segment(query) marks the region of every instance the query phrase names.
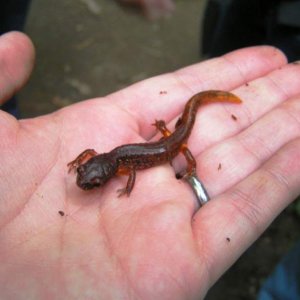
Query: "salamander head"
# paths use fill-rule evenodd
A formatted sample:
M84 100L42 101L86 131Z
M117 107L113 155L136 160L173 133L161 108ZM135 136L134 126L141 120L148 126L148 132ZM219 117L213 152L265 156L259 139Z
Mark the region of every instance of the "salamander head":
M115 161L106 153L104 154L98 155L90 159L85 163L81 165L77 168L77 185L84 190L89 190L95 187L99 187L104 185L107 181L115 175L117 171L117 165Z

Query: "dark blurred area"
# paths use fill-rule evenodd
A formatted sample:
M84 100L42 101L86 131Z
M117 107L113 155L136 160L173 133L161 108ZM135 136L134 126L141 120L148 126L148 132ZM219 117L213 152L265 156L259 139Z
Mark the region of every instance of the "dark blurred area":
M1 8L0 13L0 34L4 33L9 31L16 30L22 31L23 30L30 2L30 0L12 0L10 1L1 1L0 4Z
M202 44L202 53L207 57L212 57L217 56L238 48L254 45L265 44L273 45L281 49L287 56L290 61L294 61L300 58L300 0L209 0L204 14Z

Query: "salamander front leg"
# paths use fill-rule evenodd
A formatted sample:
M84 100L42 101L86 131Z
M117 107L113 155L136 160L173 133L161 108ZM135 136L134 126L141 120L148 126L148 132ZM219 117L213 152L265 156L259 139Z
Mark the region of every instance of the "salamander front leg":
M167 137L171 135L171 134L170 130L167 129L166 124L164 120L155 120L155 123L151 124L156 127L156 129L160 131L163 135L165 137Z
M136 177L136 172L134 168L130 169L127 170L127 171L129 174L129 176L126 187L121 189L117 189L118 197L120 197L126 194L128 196L129 196L134 186L135 181ZM124 171L122 171L122 174L124 174Z
M91 158L97 155L98 153L93 149L88 149L84 151L83 151L76 159L68 163L67 166L69 167L68 171L69 173L73 170L75 170L81 165L87 161Z
M171 135L171 131L166 127L166 124L164 120L155 120L155 123L151 124L154 126L162 133L164 137L167 137ZM176 123L175 125L175 129L176 128L180 126L182 122L181 118L179 118Z

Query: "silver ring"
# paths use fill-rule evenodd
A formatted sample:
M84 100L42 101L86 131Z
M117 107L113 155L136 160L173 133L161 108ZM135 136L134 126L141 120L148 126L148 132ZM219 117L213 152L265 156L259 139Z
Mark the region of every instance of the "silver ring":
M209 196L204 186L201 182L200 180L194 172L193 174L189 175L188 174L184 176L184 178L189 184L192 188L197 198L198 204L199 202L200 207L206 203L210 200Z

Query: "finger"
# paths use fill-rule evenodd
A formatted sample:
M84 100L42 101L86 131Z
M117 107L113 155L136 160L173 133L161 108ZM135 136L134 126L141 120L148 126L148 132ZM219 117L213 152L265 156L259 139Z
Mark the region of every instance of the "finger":
M297 136L299 132L297 119L300 114L297 99L289 102L285 106L285 101L300 93L300 64L290 64L272 72L266 76L250 82L248 86L244 86L233 92L238 94L244 101L242 105L227 107L227 112L219 105L206 112L197 118L189 142L190 149L197 159L198 173L211 195L218 194L257 168L259 163L267 159L282 146ZM216 142L237 134L242 130L246 130L229 141L227 140L220 144ZM231 113L236 116L238 120L232 120ZM243 160L243 169L238 165ZM258 120L257 124L250 125ZM211 148L203 152L207 147ZM220 172L219 163L222 167Z
M244 101L241 105L217 104L206 107L200 108L190 137L188 143L189 148L197 159L198 168L198 174L200 175L211 194L218 193L225 188L224 183L233 184L237 182L231 182L232 176L237 180L243 175L237 171L238 165L237 154L240 150L245 156L246 149L242 150L236 145L237 141L232 139L229 145L226 140L224 144L219 144L219 142L237 134L246 128L273 109L280 105L292 97L300 93L300 64L289 64L249 83L233 91L236 94ZM285 117L276 113L260 123L256 126L255 132L247 130L246 134L258 138L265 141L265 147L260 147L256 143L252 148L247 151L266 151L269 139L267 138L277 135L271 133L271 128L275 128L278 123L283 127L283 131L287 121ZM214 176L219 177L223 172L225 177L219 179L220 186L215 186L216 182ZM174 120L167 126L172 129L176 121ZM223 165L222 172L218 172L219 164ZM282 114L289 113L288 105ZM248 172L248 168L243 168L242 172ZM277 142L285 142L281 138ZM290 126L294 123L292 118ZM288 138L289 134L283 137ZM274 143L271 138L270 143ZM256 146L260 148L252 149ZM273 147L273 151L278 150ZM281 132L278 128L277 133ZM210 190L210 184L213 184Z
M0 104L3 103L25 84L32 70L34 61L34 49L33 45L27 36L19 32L11 32L0 36Z
M121 91L110 95L110 100L113 100L124 108L138 121L142 136L147 137L154 133L150 125L154 119L163 119L169 121L181 112L183 106L192 95L202 90L213 89L231 90L256 78L264 75L286 64L286 59L280 51L271 47L253 47L232 52L224 56L206 61L180 70L176 72L153 78L139 83Z
M229 191L215 199L199 210L194 219L193 228L199 251L201 255L201 260L206 261L206 266L211 272L211 284L215 282L217 279L258 237L281 211L300 193L300 140L299 138L284 146L278 153L273 156L259 169L235 186Z
M268 113L248 128L232 138L216 145L210 148L199 156L197 160L199 174L203 174L202 179L211 196L219 194L235 184L256 170L263 162L267 160L286 144L300 137L300 96L285 102Z

